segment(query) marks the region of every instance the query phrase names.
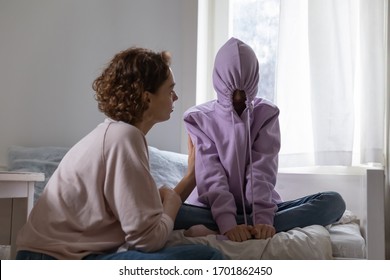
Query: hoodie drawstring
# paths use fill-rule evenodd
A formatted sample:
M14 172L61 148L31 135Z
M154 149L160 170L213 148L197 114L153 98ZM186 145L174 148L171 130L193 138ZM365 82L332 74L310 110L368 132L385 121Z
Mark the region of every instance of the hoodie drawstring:
M250 182L251 193L252 207L252 217L253 225L255 225L255 221L254 196L253 177L253 166L252 157L251 140L251 136L250 117L250 112L252 108L253 107L249 107L247 111L247 121L248 141L249 158L249 162Z
M238 175L240 179L243 178L241 172L239 157L237 143L236 137L234 137L235 145L235 151L237 163L238 169ZM245 200L244 198L243 185L240 189L241 193L242 205L243 209L244 221L245 225L248 225L247 220L245 205ZM232 121L234 134L235 136L235 128L234 130L235 124L234 117L234 113L232 110L231 115Z

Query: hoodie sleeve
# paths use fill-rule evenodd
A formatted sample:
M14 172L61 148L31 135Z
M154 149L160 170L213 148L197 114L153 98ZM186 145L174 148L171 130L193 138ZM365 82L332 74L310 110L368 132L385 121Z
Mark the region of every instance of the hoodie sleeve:
M197 187L199 196L198 200L211 208L212 215L219 228L220 233L223 234L232 228L236 225L236 207L233 195L229 191L228 181L223 167L219 159L218 152L215 143L206 135L202 129L202 118L198 118L192 114L187 114L184 118L186 128L191 137L196 149L195 160L195 167Z
M280 111L275 107L267 106L262 109L262 122L257 122L258 127L253 131L257 131L252 145L252 169L250 161L246 169L247 184L246 187L246 196L248 200L252 205L254 216L254 224L268 224L273 225L274 217L277 208L276 201L281 199L274 189L275 187L278 168L278 155L280 148L280 132L278 116ZM253 175L253 186L250 180Z

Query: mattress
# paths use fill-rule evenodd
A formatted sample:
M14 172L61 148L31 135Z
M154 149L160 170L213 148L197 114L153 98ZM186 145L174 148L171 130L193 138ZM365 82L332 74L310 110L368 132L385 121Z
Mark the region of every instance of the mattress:
M326 227L330 235L332 247L333 257L341 259L362 259L366 258L366 243L361 233L360 226L360 222L356 215L352 211L346 210L341 219L337 223L330 225Z
M365 241L363 237L360 232L360 228L359 224L352 222L353 223L333 225L328 228L330 235L332 247L333 257L341 259L362 259L366 258L365 247Z

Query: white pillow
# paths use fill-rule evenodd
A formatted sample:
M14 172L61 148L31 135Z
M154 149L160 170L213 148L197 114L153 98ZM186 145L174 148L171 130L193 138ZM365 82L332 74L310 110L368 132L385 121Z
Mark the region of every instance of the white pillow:
M150 170L153 177L156 183L157 187L164 185L172 188L176 186L186 173L188 164L188 155L183 154L169 151L161 150L151 146L149 146L149 156Z

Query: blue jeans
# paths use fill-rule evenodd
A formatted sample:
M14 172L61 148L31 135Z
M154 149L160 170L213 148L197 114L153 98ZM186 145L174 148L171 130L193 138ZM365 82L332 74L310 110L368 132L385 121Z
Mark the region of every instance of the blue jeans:
M274 225L276 232L287 231L296 227L303 227L311 225L320 225L325 226L335 222L341 218L346 208L343 198L337 192L323 192L303 197L295 200L283 202L277 205L278 209L274 218ZM218 231L218 227L213 218L210 209L186 204L183 204L180 209L175 221L175 229L187 229L193 225L202 224L212 230ZM244 224L244 215L240 214L236 216L237 224ZM252 219L251 215L247 215L247 220L249 224L252 224Z
M159 251L148 253L132 250L117 253L99 254L90 254L83 258L85 260L222 260L226 258L216 249L203 245L179 245L181 246L176 246L164 248ZM18 260L55 260L55 258L46 254L27 251L18 251L16 258Z

